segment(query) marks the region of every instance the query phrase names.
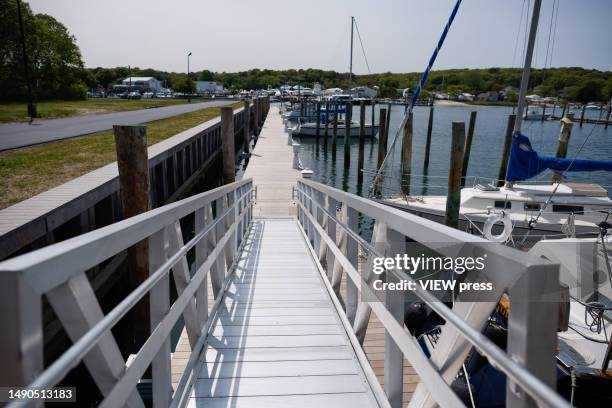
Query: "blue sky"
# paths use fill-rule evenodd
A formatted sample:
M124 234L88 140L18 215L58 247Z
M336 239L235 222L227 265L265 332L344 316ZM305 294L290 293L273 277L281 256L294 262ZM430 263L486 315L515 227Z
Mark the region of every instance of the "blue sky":
M158 0L29 0L33 11L47 13L62 21L76 38L87 67L136 66L186 72L186 53L192 51L191 70L238 71L253 68L318 68L348 71L350 16L355 15L372 72L399 72L422 71L429 57L454 4L454 0L341 0L227 0L223 1L197 0L162 1ZM503 66L519 66L525 31L525 10L534 0L464 0L434 69ZM612 0L558 0L559 7L556 34L548 42L553 0L543 0L534 67L544 67L548 48L549 56L547 66L578 66L612 71ZM356 37L354 71L360 75L368 72Z

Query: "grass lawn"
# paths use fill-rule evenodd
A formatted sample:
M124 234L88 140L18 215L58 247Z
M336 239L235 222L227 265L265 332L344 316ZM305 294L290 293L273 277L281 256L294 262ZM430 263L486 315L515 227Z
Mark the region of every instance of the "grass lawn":
M72 101L56 101L38 102L37 105L39 118L49 119L92 114L117 112L174 105L187 103L186 99L149 99L131 100L108 98L102 98L98 99L92 99ZM7 103L5 104L0 104L0 122L16 122L30 120L27 116L27 103ZM195 102L201 102L208 99L194 99Z
M103 166L116 160L114 137L112 130L80 137L17 149L4 152L0 152L0 209L4 208L66 182L74 178ZM147 123L147 144L151 145L220 115L220 108L207 108L201 110L165 119ZM231 105L236 108L242 106L242 102Z

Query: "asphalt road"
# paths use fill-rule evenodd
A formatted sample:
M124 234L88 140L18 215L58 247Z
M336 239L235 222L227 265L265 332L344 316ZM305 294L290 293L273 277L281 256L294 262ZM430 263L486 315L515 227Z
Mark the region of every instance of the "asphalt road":
M68 118L44 120L36 120L31 126L27 123L20 123L0 124L0 151L74 137L112 129L114 124L135 124L167 118L205 108L222 106L232 102L227 100L217 100L212 101L147 109L72 117Z

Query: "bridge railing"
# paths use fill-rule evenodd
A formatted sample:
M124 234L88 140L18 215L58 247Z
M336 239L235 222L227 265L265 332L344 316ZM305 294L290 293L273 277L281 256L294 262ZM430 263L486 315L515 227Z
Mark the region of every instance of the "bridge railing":
M153 407L180 406L197 371L198 357L205 344L206 334L216 318L217 303L208 312L207 281L209 272L213 291L218 303L227 281L227 277L235 262L252 218L252 179L246 179L159 208L57 244L0 263L0 319L4 326L0 334L0 386L26 387L40 389L57 385L75 367L83 361L104 398L101 407L145 407L144 402L135 387L151 365ZM148 242L148 277L105 315L84 272L144 240ZM127 313L146 297L150 300L150 333L135 356L126 364L111 330ZM47 366L43 367L43 330L42 307L43 295L48 300L72 342L72 346ZM171 332L182 315L193 352L186 378L182 378L173 394L171 386ZM182 232L181 219L191 219L195 231ZM177 299L170 305L170 278L174 281L177 292ZM188 253L195 256L194 269L190 268L187 259ZM10 406L26 404L18 401ZM184 235L192 238L184 242Z
M465 406L449 385L456 378L472 348L488 359L489 363L506 375L506 406L511 407L568 405L554 390L556 382L555 361L557 318L558 266L527 254L399 210L308 180L300 180L297 184L298 219L313 247L334 291L339 294L343 275L347 276L344 300L346 315L359 341L363 343L372 310L385 327L384 370L384 389L392 407L402 407L404 357L408 360L419 377L419 383L410 401L410 406ZM414 251L419 246L426 251L432 251L447 257L455 257L463 253L487 253L486 268L478 273L467 273L463 282L492 283L492 289L480 298L472 292L469 301L455 292L451 308L416 283L412 299L423 302L446 321L428 359L417 339L404 328L405 310L408 299L406 292L390 291L378 295L371 287L374 257L389 257ZM508 325L506 352L481 333L504 293L509 296L511 308ZM416 281L410 275L393 267L385 270L385 282ZM360 224L373 224L372 240L368 242L359 235ZM540 294L549 294L549 299L542 299Z

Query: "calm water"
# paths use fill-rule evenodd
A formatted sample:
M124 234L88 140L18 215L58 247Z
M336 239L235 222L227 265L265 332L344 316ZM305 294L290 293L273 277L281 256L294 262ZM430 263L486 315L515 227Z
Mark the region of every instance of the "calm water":
M430 162L427 174L423 170L424 151L429 111L429 107L417 107L414 112L411 190L412 194L446 194L446 189L451 139L452 121L465 121L467 130L470 112L476 109L477 117L467 176L467 185L471 185L476 177L495 179L498 175L503 145L503 140L508 116L513 108L481 106L449 107L435 106ZM304 166L314 171L313 179L331 186L367 197L371 177L364 175L364 186L357 186L357 172L358 138L351 139L351 166L348 171L344 169L344 139L339 139L334 160L332 152L330 128L327 150L321 140L317 146L314 137L299 140L302 145L300 156ZM567 157L574 158L587 136L587 142L577 158L586 159L612 160L612 126L604 130L604 126L585 123L582 128L574 123ZM560 127L559 121L525 121L523 125L523 133L529 137L535 150L542 155L555 155ZM598 183L612 193L612 174L607 172L568 173L567 181ZM365 170L375 171L377 162L377 139L365 139ZM392 106L389 146L402 121L404 106ZM393 156L390 172L399 178L401 134ZM551 174L547 171L533 180L550 181ZM387 185L396 191L399 187L399 182L386 180ZM599 111L587 111L587 117L598 117ZM371 122L371 108L367 107L366 122ZM355 107L353 115L354 119L359 117L359 108ZM378 124L378 111L382 105L376 105L376 121ZM557 107L556 116L562 112Z

